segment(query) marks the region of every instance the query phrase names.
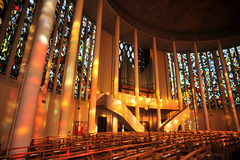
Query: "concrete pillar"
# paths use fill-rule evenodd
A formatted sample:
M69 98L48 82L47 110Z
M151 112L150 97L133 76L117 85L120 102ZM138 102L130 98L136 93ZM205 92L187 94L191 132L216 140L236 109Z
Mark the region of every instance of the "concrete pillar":
M179 73L179 69L177 57L176 46L175 41L173 41L173 57L175 65L175 70L177 85L177 91L178 95L179 109L180 111L183 110L183 103L181 89L180 77ZM181 124L182 130L185 130L184 124Z
M114 92L113 94L114 98L118 98L119 82L119 48L120 32L120 16L117 16L115 22L115 49L114 64Z
M29 62L29 66L27 72L25 82L23 86L23 90L18 110L17 115L15 120L16 122L14 128L10 147L13 148L25 146L29 146L32 138L32 134L37 104L38 97L41 83L44 64L51 31L52 27L52 22L55 11L57 0L45 0L43 4L41 13L39 19L39 24L36 29L36 33L32 48L31 55ZM17 151L13 151L9 154L12 154L22 152L26 152L28 149L21 149Z
M194 81L194 77L193 73L192 64L191 60L190 53L187 53L187 58L188 64L189 74L190 82L192 93L192 98L194 109L194 113L195 125L197 131L198 129L198 117L197 106L196 91Z
M118 99L119 82L119 48L120 32L120 16L117 16L115 22L115 48L114 65L114 88L113 97L117 99ZM113 128L113 132L117 132L118 130L118 120L116 115L115 114L111 115L113 116L113 124L112 122Z
M90 99L89 114L89 118L88 123L89 121L89 127L88 129L89 133L93 133L97 132L96 119L96 95L97 91L98 75L99 63L100 45L101 38L102 22L102 16L103 4L103 0L99 0L97 13L96 32L95 46L93 66L92 77L91 92Z
M61 102L61 107L60 118L58 136L67 136L68 131L68 127L69 115L71 108L71 100L73 95L71 94L73 93L75 78L74 80L75 67L77 62L76 60L78 52L78 43L82 19L82 13L84 0L77 0L75 6L75 8L73 18L73 24L71 34L70 45L68 57L67 62L65 79L63 88L63 92Z
M153 39L153 55L154 63L155 79L155 87L156 91L157 107L157 129L159 130L161 126L161 109L160 96L159 81L158 63L157 56L156 38L154 36Z
M224 58L221 44L221 43L219 39L217 42L219 53L220 58L222 66L223 73L225 80L225 82L227 90L229 101L230 109L232 113L233 119L235 125L235 129L238 131L240 131L240 129L237 115L235 106L233 97L231 87L229 80L228 74Z
M203 86L202 75L200 69L198 54L196 41L195 43L194 41L194 51L195 59L197 70L197 72L199 83L200 92L201 96L202 104L204 119L206 130L210 130L209 120L207 108L206 103L205 94Z
M231 122L232 124L230 117L231 119L230 115L227 102L225 93L221 73L220 69L219 64L218 58L216 54L216 50L213 50L213 57L216 70L217 78L218 83L221 97L222 104L225 117L227 130L229 130L232 126Z
M138 67L139 69L138 64L138 42L137 31L138 30L134 29L134 63L135 79L135 98L136 96L135 101L135 115L138 121L140 120L139 107L139 103L138 105L139 101L139 76L138 72L139 74L138 70L139 71Z

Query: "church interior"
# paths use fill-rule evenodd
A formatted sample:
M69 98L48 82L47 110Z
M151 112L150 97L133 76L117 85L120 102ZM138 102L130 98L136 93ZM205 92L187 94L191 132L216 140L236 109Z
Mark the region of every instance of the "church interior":
M240 16L239 11L240 1L194 0L75 0L0 0L0 89L0 159L179 159L206 159L229 160L240 159L240 128L239 124L240 110Z

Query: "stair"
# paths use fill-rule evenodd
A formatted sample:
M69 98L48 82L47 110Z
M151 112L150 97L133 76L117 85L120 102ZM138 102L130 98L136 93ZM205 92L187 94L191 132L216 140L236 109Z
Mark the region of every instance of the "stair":
M125 105L119 100L105 94L105 93L101 93L97 95L97 105L100 105L105 106L105 107L113 112L114 112L120 116L119 120L121 121L125 121L124 126L129 127L128 129L139 132L144 132L144 127L136 118L128 108L126 105Z
M180 125L190 117L189 110L188 106L187 108L186 108L181 111L179 111L175 113L161 125L160 130L161 131L168 132L177 130L179 125Z

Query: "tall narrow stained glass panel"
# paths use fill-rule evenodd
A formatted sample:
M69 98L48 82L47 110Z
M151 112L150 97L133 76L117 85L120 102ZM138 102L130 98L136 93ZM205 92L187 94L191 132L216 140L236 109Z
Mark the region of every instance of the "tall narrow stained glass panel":
M53 53L53 58L52 60L50 72L48 84L48 91L53 91L54 83L56 76L56 72L58 65L58 59L60 55L58 54L62 51L60 51L61 40L63 36L63 30L65 18L66 8L67 5L66 0L64 0L63 3L62 7L60 11L60 17L58 26L58 30L56 35L55 46Z
M8 5L9 1L7 0L1 0L0 7L0 28L2 25L3 21Z
M87 78L88 68L89 59L91 55L90 54L92 53L90 53L92 33L92 25L91 21L88 21L87 32L88 32L86 41L85 52L85 56L83 66L84 64L83 70L82 85L82 87L81 100L85 101L86 99L86 92L87 88L86 87L88 82Z
M46 75L48 62L50 57L50 54L51 50L54 37L54 31L56 24L58 14L60 7L60 0L57 0L57 5L55 11L54 17L53 20L51 32L50 36L49 43L47 51L46 58L44 66L42 79L41 86L43 86L45 82Z
M75 86L74 97L77 99L79 99L79 95L81 84L80 85L81 81L82 68L83 62L83 57L85 41L86 37L87 27L87 18L84 16L83 18L82 25L80 41L79 47L78 58L77 68L75 82Z
M33 21L35 10L36 10L37 0L29 0L28 8L27 9L25 18L23 26L21 32L19 40L17 47L17 49L12 66L11 73L10 72L10 77L14 79L17 79L19 73L20 67L24 53L26 43L27 43L28 36L30 27Z
M16 0L15 1L12 12L11 13L10 18L7 29L5 33L5 36L1 45L0 54L0 72L1 74L5 74L6 66L7 68L8 61L12 47L13 41L16 34L17 28L18 30L19 23L23 8L24 4L24 1L20 1Z
M74 10L73 4L71 1L70 4L68 8L66 9L68 9L67 22L64 34L62 48L61 54L60 57L61 55L59 66L59 70L57 78L57 80L56 93L61 94L62 89L62 85L64 73L64 71L66 59L68 44L68 43L70 32L71 24L72 20L71 22L73 15L73 8Z

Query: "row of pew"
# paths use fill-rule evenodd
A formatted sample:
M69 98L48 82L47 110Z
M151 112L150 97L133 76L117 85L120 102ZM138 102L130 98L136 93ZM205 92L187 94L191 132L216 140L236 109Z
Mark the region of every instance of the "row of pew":
M122 159L126 160L131 159L182 159L186 160L189 159L233 159L232 152L240 150L240 132L232 131L179 131L170 133L160 132L135 132L106 132L91 134L80 136L54 137L49 137L42 139L33 139L30 146L16 148L4 149L0 149L0 159L94 159L98 160L103 159Z

